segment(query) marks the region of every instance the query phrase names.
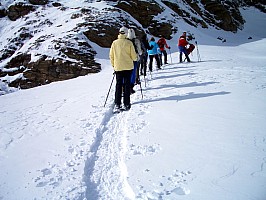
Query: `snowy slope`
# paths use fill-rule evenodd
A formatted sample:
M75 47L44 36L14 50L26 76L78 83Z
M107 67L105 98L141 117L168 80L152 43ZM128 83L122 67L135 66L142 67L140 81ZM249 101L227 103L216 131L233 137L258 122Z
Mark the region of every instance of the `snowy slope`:
M27 90L23 90L0 97L0 200L57 199L86 199L90 200L103 199L123 200L130 199L176 200L180 199L229 200L266 200L266 127L265 123L266 117L266 66L265 15L253 10L241 10L247 22L244 30L237 34L223 32L216 30L195 29L187 25L181 19L178 25L179 31L169 43L172 54L167 56L170 63L161 70L148 75L146 81L142 78L143 100L141 95L140 88L136 86L137 92L132 97L132 110L116 115L112 115L112 103L114 99L114 82L105 108L103 107L113 75L108 55L109 50L93 45L97 52L98 62L102 64L102 72ZM198 62L197 49L192 53L192 63L178 64L178 54L176 46L177 38L183 30L190 31L195 34L202 62ZM80 7L80 1L63 1L68 7ZM107 6L103 3L90 4L98 9ZM228 43L222 43L216 39L217 35L227 39ZM50 14L51 19L56 20L56 15ZM169 9L161 14L167 16ZM71 31L73 24L68 24ZM251 35L253 40L247 40ZM11 3L7 0L2 3ZM40 51L46 49L41 47ZM20 21L14 23L24 23Z
M29 78L28 82L32 81L34 86L46 84L54 81L54 77L50 77L49 73L43 80L38 80L39 71L37 63L35 68L29 67L25 58L19 58L25 61L19 66L20 62L16 61L14 66L6 66L11 60L25 54L31 55L29 59L32 63L36 62L45 55L46 60L61 60L75 64L81 61L73 56L66 56L66 49L71 47L81 53L90 54L90 50L94 52L94 49L98 53L97 58L107 57L108 54L101 52L109 50L103 49L89 40L83 33L95 27L86 26L90 23L99 22L94 18L99 18L101 23L117 24L127 22L132 25L134 24L138 27L143 27L140 23L126 12L114 12L112 17L109 10L115 3L103 1L86 1L76 0L74 1L63 0L53 1L43 6L35 6L35 11L31 12L27 15L14 21L9 20L7 16L0 19L0 32L1 36L0 43L0 55L1 59L0 66L1 73L0 82L0 95L12 92L19 90L19 87L23 88L34 87L22 82L21 79L25 81L25 77ZM260 40L265 37L266 32L264 27L265 21L265 14L260 12L252 7L240 9L246 22L243 30L239 30L237 34L219 30L211 26L207 30L200 27L193 27L187 24L182 17L173 17L177 15L160 0L156 0L156 3L162 7L163 12L154 17L160 23L166 22L172 24L177 33L173 30L172 37L173 37L169 43L172 47L176 47L178 38L183 31L186 31L194 36L196 41L200 44L213 45L233 46L248 42ZM201 17L193 12L187 3L180 1L178 6L195 18ZM29 4L28 0L17 0L13 1L7 0L2 0L0 6L6 9L12 4L20 2ZM81 49L77 43L86 43L93 46L93 49ZM52 6L52 2L62 3L62 7L58 7ZM36 71L36 76L24 75L30 71ZM108 37L108 31L105 33L100 33L99 35ZM83 14L91 10L92 15ZM72 74L70 77L77 77L76 76ZM248 40L251 36L253 40ZM225 39L227 43L222 43ZM149 30L144 28L145 32ZM54 73L58 74L55 69ZM222 41L218 39L222 37Z
M2 200L34 199L185 199L200 199L211 200L215 199L264 200L266 196L266 174L265 170L266 156L265 149L266 127L265 122L266 75L265 66L266 58L264 54L266 44L265 40L233 47L199 46L202 62L197 62L196 50L192 57L193 63L177 64L178 55L175 51L171 56L173 64L166 66L161 70L148 75L146 86L143 79L142 85L144 98L141 98L140 89L136 85L137 93L132 96L132 110L116 115L112 114L111 109L114 93L114 84L105 108L103 106L112 78L112 68L108 60L99 60L104 67L101 73L18 92L0 97L1 108L0 137L0 196ZM250 49L250 44L256 48Z

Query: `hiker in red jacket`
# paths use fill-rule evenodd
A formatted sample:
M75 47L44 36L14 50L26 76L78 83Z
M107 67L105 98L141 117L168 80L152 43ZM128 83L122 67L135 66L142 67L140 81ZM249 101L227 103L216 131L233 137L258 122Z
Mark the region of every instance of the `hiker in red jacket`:
M188 56L188 52L186 46L189 44L186 39L186 32L183 32L183 33L180 37L178 41L178 46L180 54L180 63L184 62L183 61L182 58L182 54L184 53L188 63L189 61L190 63L190 58Z
M163 53L164 57L164 64L168 64L167 59L167 53L165 49L165 47L169 49L170 49L170 45L169 47L164 37L162 35L161 37L158 41L157 43L159 47L161 52L162 52L162 54L160 54L159 53L159 58L161 66L162 66L163 62L162 64L162 55Z

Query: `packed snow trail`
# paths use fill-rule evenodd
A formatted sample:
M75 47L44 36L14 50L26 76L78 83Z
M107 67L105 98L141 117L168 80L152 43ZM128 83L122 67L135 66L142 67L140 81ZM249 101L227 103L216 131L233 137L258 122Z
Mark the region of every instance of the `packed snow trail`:
M105 114L102 122L100 126L96 131L97 136L94 143L92 145L90 150L90 154L86 162L85 173L85 181L87 184L87 192L86 192L88 199L97 199L101 200L108 199L119 200L134 199L134 194L127 181L127 169L125 163L125 154L127 150L127 121L131 111L126 111L122 113L116 114L112 114L113 106L110 106L110 108Z
M146 113L147 115L151 107L151 103L155 101L162 101L165 99L158 96L158 92L159 88L152 81L164 79L174 79L174 77L189 76L195 75L193 68L194 64L189 65L185 64L180 66L177 64L170 64L163 70L155 71L147 77L147 87L142 88L145 91L143 100L140 90L139 85L136 85L137 93L131 95L132 109L118 114L113 114L112 112L113 104L105 113L101 123L95 131L96 133L96 137L91 147L88 159L86 163L84 178L87 189L86 195L87 199L97 199L101 200L106 199L114 200L137 199L144 199L148 198L155 199L163 198L163 193L155 195L149 193L145 194L140 187L140 191L136 194L128 183L128 175L126 163L130 158L131 155L140 155L145 156L150 155L154 155L162 149L159 142L151 145L137 146L133 144L128 145L127 142L128 138L144 129L150 123L145 120ZM174 174L176 181L180 182L178 187L173 188L173 193L182 195L190 193L189 189L185 188L181 183L181 179L189 178L191 173L190 171L183 171L179 172L178 169ZM187 97L177 99L177 101L185 100L187 98L199 98L217 95L221 95L228 94L225 92L220 92L216 93L203 94L195 95L191 95ZM205 86L211 84L215 84L215 82L211 82L199 84L195 83L189 84L185 87ZM111 96L109 101L112 101L114 90L110 94ZM168 191L165 195L170 195L172 192Z

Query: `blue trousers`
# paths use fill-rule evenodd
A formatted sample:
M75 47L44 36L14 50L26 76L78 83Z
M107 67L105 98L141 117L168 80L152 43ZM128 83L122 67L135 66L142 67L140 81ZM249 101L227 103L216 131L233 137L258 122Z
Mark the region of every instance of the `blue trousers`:
M133 64L134 62L134 68L131 75L131 80L130 82L133 86L135 84L136 78L136 74L138 69L139 63L138 61L134 61Z

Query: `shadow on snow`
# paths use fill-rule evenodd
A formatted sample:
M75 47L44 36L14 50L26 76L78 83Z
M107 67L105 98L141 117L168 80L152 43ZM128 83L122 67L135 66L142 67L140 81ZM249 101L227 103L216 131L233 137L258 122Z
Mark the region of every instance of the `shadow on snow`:
M213 96L222 95L230 94L230 92L229 92L221 91L223 92L206 93L194 93L192 92L185 95L180 96L178 95L174 95L167 97L163 97L159 98L151 99L144 100L133 103L133 104L146 103L154 102L165 101L174 101L178 102L180 101L193 99L204 98Z
M202 83L192 82L190 83L178 85L174 84L164 84L158 87L148 88L143 89L143 91L146 91L156 89L174 88L181 88L192 87L196 87L205 86L213 84L217 84L219 82L206 82Z

